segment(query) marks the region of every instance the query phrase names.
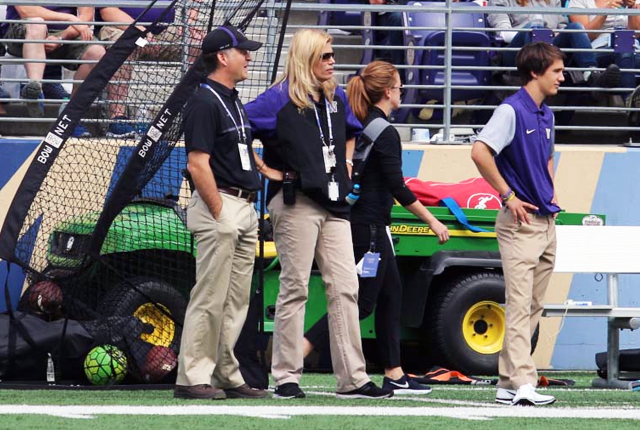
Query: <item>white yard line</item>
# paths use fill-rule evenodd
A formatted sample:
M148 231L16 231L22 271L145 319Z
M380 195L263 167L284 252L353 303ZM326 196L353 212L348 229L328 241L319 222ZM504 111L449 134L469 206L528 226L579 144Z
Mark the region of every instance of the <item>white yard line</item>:
M498 388L495 386L481 385L473 385L465 386L441 384L432 384L428 385L433 389L433 393L436 393L440 391L491 391L495 392ZM626 390L599 388L578 388L559 386L552 386L548 387L539 387L535 390L561 392L623 392ZM307 386L301 385L300 388L304 391L308 389L322 390L326 390L331 393L337 388L333 386L311 385ZM273 386L270 390L273 391Z
M495 418L571 418L594 419L623 419L640 420L640 409L585 408L521 407L453 407L449 408L435 407L351 406L236 406L211 405L161 406L102 406L98 405L68 406L36 405L0 405L0 415L44 415L71 418L91 418L101 415L142 415L155 416L194 415L205 416L224 415L278 419L285 419L296 416L378 416L425 417L432 416L472 420L485 420Z
M443 404L461 406L493 407L501 407L501 405L495 404L488 404L485 402L479 402L459 400L433 398L429 395L418 396L404 395L396 395L388 401L406 401L430 403ZM335 397L335 393L308 391L305 393L309 394L328 397Z

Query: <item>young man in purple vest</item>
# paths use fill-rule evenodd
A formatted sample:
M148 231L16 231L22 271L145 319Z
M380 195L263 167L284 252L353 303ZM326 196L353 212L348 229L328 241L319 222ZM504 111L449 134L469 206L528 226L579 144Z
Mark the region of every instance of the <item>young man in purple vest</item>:
M543 309L542 302L554 267L556 247L555 218L560 209L554 190L554 115L543 100L557 94L559 86L563 82L564 54L556 47L542 41L524 46L517 54L516 63L523 87L499 106L478 137L472 148L472 158L481 174L502 195L503 207L496 220L496 229L506 286L506 330L504 342L499 358L499 382L495 402L512 405L546 405L555 402L554 396L539 394L535 389L538 378L536 368L531 355L531 337L537 326Z

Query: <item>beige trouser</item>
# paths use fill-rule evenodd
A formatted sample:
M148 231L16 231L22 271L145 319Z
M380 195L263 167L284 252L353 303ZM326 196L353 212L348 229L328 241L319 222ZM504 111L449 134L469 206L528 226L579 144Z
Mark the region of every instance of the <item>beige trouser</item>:
M258 223L256 211L251 203L237 197L221 194L224 205L216 221L204 202L195 191L187 209L187 225L197 240L196 283L191 292L182 333L177 384L189 386L207 384L220 388L234 388L244 384L233 350L245 321L248 308L255 256Z
M273 342L272 373L277 387L286 383L299 383L303 368L303 357L302 344L304 327L305 305L307 301L309 280L314 257L321 272L326 292L332 363L336 377L338 392L345 392L359 388L368 382L369 378L365 371L365 364L362 348L357 304L358 284L349 222L335 216L301 193L297 193L295 206L284 205L281 191L271 201L268 208L272 222L276 246L281 264L280 285L277 299Z
M556 250L556 238L555 221L552 216L529 215L530 224L514 223L512 213L503 207L496 220L496 230L502 261L506 287L506 331L503 347L499 356L499 370L500 378L497 386L508 389L515 389L527 383L537 386L538 377L534 362L531 356L531 338L539 322L543 309L543 300L554 266Z
M145 61L181 61L182 57L181 38L179 27L171 26L159 34L154 36L159 44L152 45L148 45L143 48L136 50L134 55L136 60ZM101 41L117 41L125 31L116 27L108 26L103 26L99 32L98 36Z

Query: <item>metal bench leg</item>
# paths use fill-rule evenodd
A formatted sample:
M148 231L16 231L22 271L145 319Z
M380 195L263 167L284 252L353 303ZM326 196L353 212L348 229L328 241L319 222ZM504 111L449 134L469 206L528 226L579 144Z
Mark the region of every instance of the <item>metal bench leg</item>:
M624 381L619 379L619 332L620 328L616 323L614 318L608 318L607 358L607 381L601 378L593 379L592 386L600 388L629 389L630 381ZM608 291L608 301L614 308L618 306L618 280L616 274L610 274L607 281Z

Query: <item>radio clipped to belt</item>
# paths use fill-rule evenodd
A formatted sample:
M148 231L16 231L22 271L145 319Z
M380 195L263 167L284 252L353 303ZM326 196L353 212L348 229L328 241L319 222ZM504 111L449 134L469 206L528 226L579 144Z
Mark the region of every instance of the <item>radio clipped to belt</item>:
M377 226L373 224L369 225L370 231L370 241L369 250L364 255L361 260L357 263L356 267L358 275L362 278L373 278L377 276L377 272L380 259L380 253L376 252Z

